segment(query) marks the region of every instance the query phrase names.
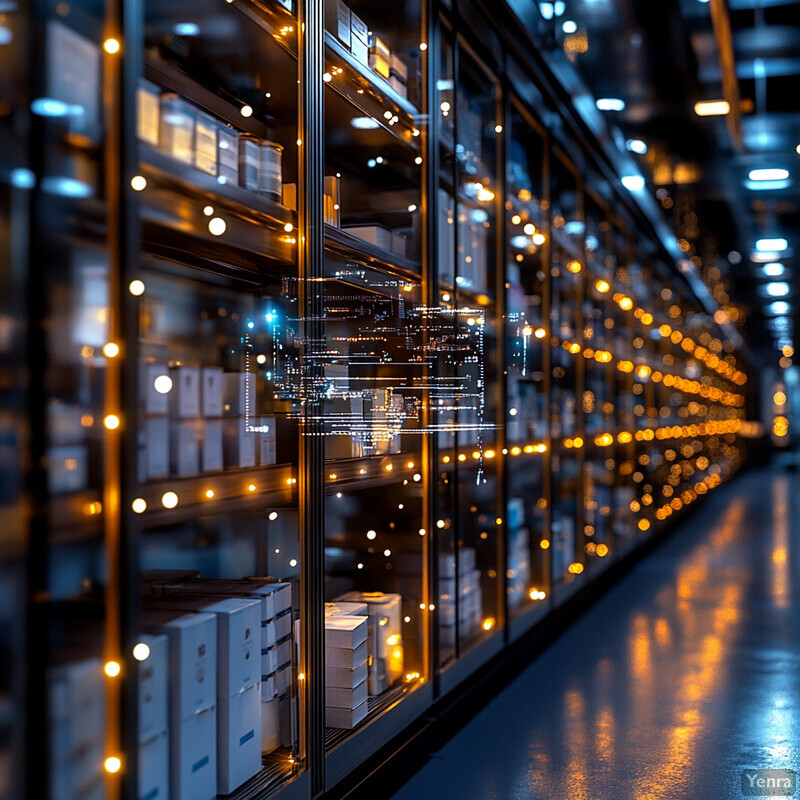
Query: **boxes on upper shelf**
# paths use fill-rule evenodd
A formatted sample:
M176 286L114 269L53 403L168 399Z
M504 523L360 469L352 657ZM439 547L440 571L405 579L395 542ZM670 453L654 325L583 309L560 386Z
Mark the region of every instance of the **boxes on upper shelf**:
M342 647L326 647L326 666L338 669L353 670L357 668L368 659L368 649L367 642L365 641L353 649Z
M374 35L370 37L369 62L370 68L388 80L390 76L390 72L391 52L387 45L378 37Z
M349 7L345 4L344 0L326 0L324 4L325 8L325 28L337 37L341 43L349 49L351 44L351 12Z
M371 695L379 695L403 675L403 649L401 629L402 599L398 593L364 592L353 591L340 596L335 602L353 602L366 603L368 611L368 646L370 658L369 681L369 691ZM326 627L329 620L342 618L330 617L326 619Z
M247 468L256 466L256 432L247 429L247 421L245 416L233 419L225 419L224 424L224 430L223 449L225 466L231 468Z
M364 616L341 615L325 617L325 648L332 647L354 650L367 639L368 631L368 618Z
M159 147L175 159L191 165L194 160L194 140L196 109L190 104L174 93L163 93L161 97L159 136Z
M173 420L170 424L170 441L171 473L180 476L188 476L197 474L200 470L200 439L201 429L199 420Z
M159 140L159 127L160 91L159 87L147 80L140 78L137 90L137 135L140 140L153 146L158 146Z
M344 228L347 233L390 252L392 248L391 230L381 225L370 225L368 226L348 226Z
M214 472L223 470L223 455L224 419L209 419L201 422L202 430L202 445L201 472Z
M351 35L350 46L351 52L357 62L367 66L369 62L369 34L367 25L354 13L351 11L350 15L351 25Z
M221 417L223 413L223 397L224 375L222 368L218 367L206 367L201 370L201 404L202 416L213 418Z

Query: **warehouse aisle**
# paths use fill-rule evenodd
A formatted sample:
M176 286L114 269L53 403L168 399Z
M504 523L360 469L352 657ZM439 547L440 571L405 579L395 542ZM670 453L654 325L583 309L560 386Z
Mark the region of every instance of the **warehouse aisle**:
M611 798L731 800L741 796L741 770L750 767L800 769L800 606L797 579L800 560L800 477L795 473L765 470L748 474L722 489L680 530L634 568L455 737L394 796L393 800L598 800Z

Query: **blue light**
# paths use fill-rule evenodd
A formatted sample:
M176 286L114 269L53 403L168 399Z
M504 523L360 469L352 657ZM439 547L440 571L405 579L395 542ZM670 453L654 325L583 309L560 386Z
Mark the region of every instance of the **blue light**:
M488 212L484 209L475 209L470 212L470 216L472 221L478 223L482 223L488 221Z
M763 265L763 272L766 277L779 277L783 275L785 271L785 266L779 262L771 262Z
M580 235L584 233L585 229L585 224L581 221L570 221L565 224L564 228L564 232L569 235Z
M26 168L16 168L11 171L10 179L12 185L18 188L29 189L34 187L36 182L35 175L32 171Z
M524 249L528 247L530 243L530 238L524 235L516 235L511 238L511 245L516 248Z
M187 22L174 25L173 31L176 35L183 36L197 36L199 33L199 26L194 23Z
M769 314L774 315L782 315L790 313L791 308L789 303L785 301L777 301L770 304L767 309Z
M790 292L790 288L788 283L784 282L772 282L765 285L765 291L768 296L773 297L786 297Z
M642 155L647 153L648 149L647 143L640 139L630 139L626 141L626 150Z
M548 2L541 2L539 6L542 17L546 20L551 20L554 15L554 8L552 3Z
M86 198L92 196L93 192L92 187L85 183L72 178L60 177L47 177L42 180L42 189L47 193L61 196L77 198Z
M254 322L250 321L248 321L247 324L248 329L250 329L252 330L255 326Z
M369 159L367 163L367 167L373 168L375 167L377 163L375 159Z
M31 110L38 115L48 117L61 117L70 115L72 112L72 107L68 104L56 99L50 98L38 98L31 103Z
M762 252L773 251L778 252L785 251L788 247L788 241L784 238L766 238L757 240L755 247L757 251Z
M375 129L379 127L379 123L372 117L357 117L352 119L351 120L351 125L355 128L365 130Z
M561 16L565 13L566 7L564 0L556 0L554 4L554 12L557 17Z
M596 100L596 106L598 110L605 111L623 111L626 106L625 101L619 98L605 97L607 98L600 98Z
M622 185L631 192L638 192L643 190L645 186L645 179L640 175L628 175L621 178Z
M751 191L776 191L788 188L791 184L791 179L781 179L779 180L748 180L744 181L745 188Z
M566 34L573 34L577 32L578 26L576 22L572 20L565 20L562 24L562 31Z

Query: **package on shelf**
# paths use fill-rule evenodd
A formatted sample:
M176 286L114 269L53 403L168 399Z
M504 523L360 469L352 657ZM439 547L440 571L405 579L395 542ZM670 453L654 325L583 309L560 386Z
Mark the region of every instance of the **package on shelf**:
M363 661L357 666L352 669L332 666L326 663L325 680L326 687L354 688L368 677L368 659L366 656Z
M279 204L282 199L282 158L283 148L280 144L269 141L260 141L259 146L259 165L258 192Z
M255 414L256 400L256 377L254 373L248 372L231 372L224 373L223 404L223 410L226 415L240 417L245 415L250 416Z
M262 696L261 709L261 724L262 736L261 747L262 753L270 753L281 746L279 702L277 698L266 700Z
M225 418L224 423L223 454L225 466L229 468L247 468L256 466L256 457L257 433L248 424L247 418L243 416L236 418Z
M48 673L48 731L53 791L51 797L72 799L93 791L98 779L102 782L105 742L105 684L102 662L95 658L64 663Z
M325 28L333 34L343 45L349 49L351 44L351 12L349 7L345 4L344 0L327 0L324 4L325 8Z
M286 208L297 211L297 187L295 183L284 183L282 187L282 205Z
M243 188L256 193L259 189L260 151L258 138L248 133L240 133L238 144L238 173L239 185Z
M172 385L168 393L170 406L170 414L175 419L195 419L200 417L200 396L201 372L199 368L180 365L169 368Z
M400 56L395 53L390 53L390 68L392 76L395 77L405 85L408 79L408 70L407 66Z
M368 647L370 659L369 680L369 691L371 695L379 695L403 675L403 649L401 623L402 615L402 599L399 594L393 593L352 591L336 598L334 602L351 602L366 603L368 611Z
M220 123L217 131L218 145L217 181L221 184L237 186L239 182L239 132L230 126Z
M357 62L367 66L369 61L369 33L367 25L351 10L350 16L351 22L351 37L350 46L351 52Z
M86 446L81 444L73 444L71 445L55 445L47 448L48 478L48 490L54 494L80 491L88 487L88 451Z
M217 418L223 416L224 373L221 367L205 367L201 369L200 384L201 408L201 416L208 418Z
M190 165L194 163L194 146L195 122L197 110L189 103L174 93L165 93L161 95L159 130L159 147L165 152L177 160Z
M365 641L353 649L337 647L326 647L326 665L336 669L353 670L357 668L368 659L368 649L367 642Z
M137 135L140 140L155 147L159 144L160 91L158 86L140 77L137 89Z
M368 617L351 615L325 616L325 648L340 648L354 650L368 639Z
M392 88L405 99L407 96L407 84L401 80L394 74L392 73L389 78L389 83Z
M195 114L195 132L194 165L198 170L214 176L218 175L218 133L219 125L218 121L208 114L198 110Z
M140 377L140 399L145 415L165 415L169 413L170 392L172 384L167 363L147 362L141 364L139 373Z
M326 706L326 727L345 729L353 729L362 721L366 718L368 709L366 700L354 709L350 709Z
M187 476L198 474L200 470L200 446L201 424L200 420L170 420L170 463L172 475Z
M143 627L166 635L169 641L170 709L170 773L171 797L175 800L213 800L217 790L217 623L215 615L208 613L182 613L178 611L148 610L143 615Z
M358 226L347 226L343 229L349 234L385 250L390 251L392 242L391 235L391 231L383 225L362 225Z
M169 733L165 730L138 745L138 800L146 800L169 797Z
M388 81L390 78L390 64L388 60L384 58L382 54L370 51L368 57L368 64L371 69L379 75Z
M391 231L391 251L395 254L403 258L407 258L408 242L407 237L402 233Z
M325 694L326 707L342 708L352 710L364 703L366 703L368 695L367 686L368 681L364 679L356 686L352 688L333 687L326 685Z
M224 462L223 456L224 420L220 419L207 419L199 422L202 442L201 453L201 472L217 472L222 470Z
M259 464L263 466L275 464L277 460L276 437L276 420L274 416L259 417L257 427L259 458Z
M144 634L139 637L138 644L147 645L148 655L144 660L135 662L138 688L138 738L140 745L157 736L166 735L169 728L168 705L169 692L168 687L169 666L168 655L168 640L165 634Z

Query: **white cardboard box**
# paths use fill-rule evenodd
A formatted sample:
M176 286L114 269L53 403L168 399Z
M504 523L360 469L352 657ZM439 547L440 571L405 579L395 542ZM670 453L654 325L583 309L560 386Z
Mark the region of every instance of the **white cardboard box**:
M166 729L148 740L140 744L138 750L138 800L164 800L169 797L169 739Z
M194 146L195 109L188 103L173 93L161 94L161 102L159 128L159 147L174 158L188 164L193 164Z
M275 686L276 692L279 697L285 695L292 683L292 669L290 664L280 669L275 673Z
M248 372L235 372L233 373L224 373L223 408L225 414L232 416L253 416L255 412L256 391L256 383L255 374ZM254 425L254 419L249 421Z
M225 125L220 125L218 132L218 172L217 179L220 184L238 186L239 168L238 160L239 140L239 132Z
M147 362L142 365L140 370L141 392L141 398L143 402L145 415L165 415L169 413L169 392L158 392L155 387L157 379L163 376L169 377L169 369L165 363L159 363Z
M165 634L143 634L138 640L149 647L149 656L143 661L136 663L138 686L138 720L139 742L143 743L166 731L169 725L168 710L168 640Z
M340 616L344 615L357 616L366 616L368 612L366 603L360 602L325 602L325 616Z
M177 723L170 731L172 741L170 750L171 772L171 800L215 800L217 793L217 708L212 706Z
M276 641L280 641L291 634L292 615L288 612L285 612L274 618L275 638Z
M362 240L369 243L391 252L392 241L390 229L380 225L367 225L365 226L349 226L344 228L345 232Z
M325 643L326 647L348 648L354 650L367 639L368 631L368 617L360 616L342 616L325 617Z
M224 429L223 449L225 466L231 468L246 468L256 466L256 433L247 430L246 418L242 416L237 418L225 420Z
M367 716L367 702L365 701L355 709L346 709L334 707L326 707L326 727L352 729L362 721Z
M326 666L342 669L352 670L356 668L368 658L368 643L364 641L354 649L334 647L325 647L325 662Z
M369 58L369 45L359 37L353 34L351 37L350 49L353 56L358 63L368 66ZM351 20L356 16L351 13ZM353 30L351 25L351 31Z
M237 693L227 698L220 698L218 713L218 778L217 789L219 794L229 794L257 773L261 768L261 748L262 744L261 717L261 684L255 684L245 691Z
M366 658L361 664L354 669L345 669L330 666L326 664L325 679L326 687L353 688L367 678L368 674L368 662Z
M144 79L140 79L137 91L137 134L139 139L153 146L157 146L159 141L159 119L160 91L158 86Z
M361 681L358 685L352 688L346 688L326 686L325 695L326 706L353 710L366 701L368 696L367 679Z
M325 27L347 47L349 48L351 43L351 12L349 8L343 0L328 0L325 3Z
M280 723L279 702L276 698L271 700L261 703L261 749L263 753L269 753L280 747Z
M203 436L201 464L201 470L204 472L211 472L222 471L224 462L223 457L223 443L224 421L220 419L207 419L202 422Z
M199 368L180 366L169 369L173 383L169 394L171 415L178 419L195 419L200 417L200 382L201 372Z
M223 416L223 394L224 374L222 369L218 367L206 367L201 370L201 414L205 417L217 418Z
M235 597L212 603L205 607L206 612L215 614L217 619L218 685L218 703L221 699L245 690L260 681L260 605L259 600Z
M170 426L170 449L171 473L180 476L188 476L197 474L200 470L200 428L198 420L172 420Z
M369 45L369 32L368 27L356 14L351 11L350 15L351 31L352 35L366 45Z
M217 135L219 124L213 117L202 112L196 112L195 127L194 166L201 171L211 175L217 176L218 158L218 146Z

